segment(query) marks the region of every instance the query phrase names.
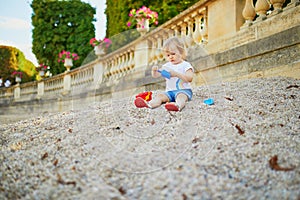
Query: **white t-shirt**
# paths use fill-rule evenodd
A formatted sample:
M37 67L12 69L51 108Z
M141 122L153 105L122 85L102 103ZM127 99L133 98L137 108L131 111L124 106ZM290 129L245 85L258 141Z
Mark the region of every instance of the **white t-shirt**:
M182 80L176 77L172 77L169 79L166 78L166 91L178 90L183 89L191 89L191 85L189 82L185 82ZM175 65L170 62L166 63L161 67L167 71L171 70L184 74L190 69L194 70L192 66L189 62L184 61L180 63Z

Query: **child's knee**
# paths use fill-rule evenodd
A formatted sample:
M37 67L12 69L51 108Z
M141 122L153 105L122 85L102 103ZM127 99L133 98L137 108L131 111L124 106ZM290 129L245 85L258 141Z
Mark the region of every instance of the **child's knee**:
M182 93L181 93L177 95L176 99L186 101L188 101L188 96L186 94Z
M167 95L161 93L157 95L157 99L158 97L162 102L162 103L170 101L169 100L169 99Z

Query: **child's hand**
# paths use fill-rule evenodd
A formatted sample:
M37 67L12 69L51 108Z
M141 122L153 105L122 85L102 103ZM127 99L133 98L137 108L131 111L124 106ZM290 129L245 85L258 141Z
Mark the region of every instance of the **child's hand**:
M156 78L160 77L160 73L158 73L158 66L153 66L152 69L152 77Z
M178 77L178 73L177 72L173 70L169 70L169 72L172 78L173 77Z
M153 73L154 72L158 71L158 66L153 66L152 69Z
M171 75L168 71L164 70L159 70L157 71L162 74L160 75L165 78L170 79L171 77Z

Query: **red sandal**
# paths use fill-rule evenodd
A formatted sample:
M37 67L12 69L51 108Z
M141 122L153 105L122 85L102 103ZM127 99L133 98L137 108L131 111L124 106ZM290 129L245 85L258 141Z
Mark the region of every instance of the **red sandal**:
M174 103L167 103L166 102L165 107L168 111L179 111L180 110L178 106Z
M142 98L141 97L137 97L134 102L135 106L139 108L143 108L144 107L149 108L149 106L147 102Z

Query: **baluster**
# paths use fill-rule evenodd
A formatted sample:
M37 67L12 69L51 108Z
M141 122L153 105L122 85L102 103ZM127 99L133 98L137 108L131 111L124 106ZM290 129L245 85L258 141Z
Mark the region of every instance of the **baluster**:
M120 63L119 59L120 57L121 56L117 56L115 60L114 71L113 69L115 77L118 75L118 67Z
M179 22L178 25L180 26L181 36L183 39L186 35L186 24L182 22Z
M194 22L193 19L188 17L187 19L186 17L185 21L187 21L187 23L188 27L187 25L188 30L187 35L185 40L186 46L187 49L188 47L192 46L193 42L193 26Z
M193 34L193 36L194 42L199 44L201 42L202 38L200 31L201 31L201 20L202 16L198 15L196 15L195 18L195 30Z
M104 60L106 61L103 61L103 76L106 80L107 76L107 72L108 64L108 60Z
M246 0L245 6L243 10L242 14L245 20L246 20L243 26L247 27L248 26L252 25L253 21L254 17L255 19L256 14L255 9L253 4L253 0Z
M117 63L118 63L115 72L116 70L117 77L119 77L121 73L122 59L122 55L119 55L118 60L117 58Z
M156 42L157 40L155 51L155 55L156 63L157 63L160 57L161 45L161 40L159 36L159 35L154 36L156 37Z
M115 71L115 66L117 65L117 61L116 58L113 58L112 62L111 71L111 77L114 77Z
M117 74L118 58L118 57L117 55L114 59L113 65L112 70L113 68L112 72L112 76L114 80L115 79Z
M120 74L120 76L123 76L125 71L124 69L125 59L125 54L122 54L121 59L121 63L119 68Z
M113 69L115 65L115 61L113 57L110 64L111 64L109 71L110 71L109 75L110 73L110 79L113 75Z
M153 39L149 40L151 41L151 48L149 56L149 63L151 64L154 60L155 53L154 50L154 43Z
M193 19L189 18L188 19L188 32L187 36L190 37L192 37L193 33L193 26L194 22Z
M158 38L159 37L155 36L154 47L153 46L154 58L154 63L157 64L158 63L159 55L158 47L159 49Z
M115 63L113 69L114 78L116 78L118 74L118 68L120 61L119 63L119 58L121 57L117 56L115 59Z
M105 72L106 70L106 78L109 78L110 76L111 60L111 59L107 61L107 66Z
M108 65L108 60L104 60L106 61L103 61L103 75L105 81L108 75L107 73Z
M127 61L126 56L127 58L127 52L125 51L122 56L122 64L120 69L123 76L125 74L126 70Z
M160 62L161 61L163 60L162 45L163 40L162 39L160 35L158 37L158 43L157 54L157 58Z
M207 16L208 15L204 14L202 20L203 18L203 23L201 25L202 27L200 33L202 37L202 42L203 44L207 44L208 40L208 35L207 20Z
M267 18L266 15L267 11L270 9L270 5L267 0L257 0L255 7L255 11L258 13L259 17L258 16L257 20L265 20Z
M104 67L103 65L104 69L103 70L103 74L104 80L101 82L105 82L107 80L108 76L109 61L107 60L103 62Z
M174 24L171 28L174 32L174 36L178 37L180 35L178 29L179 28L175 25Z
M124 53L122 53L120 61L119 69L119 73L120 73L122 77L124 70L123 71L124 66L124 61L125 63L124 57Z
M272 12L277 13L283 12L282 11L282 7L285 1L286 0L270 0L270 2L273 6L274 7L274 11Z
M170 29L167 34L168 38L176 36L175 35L175 30L174 29Z
M129 52L127 51L126 50L124 57L125 61L124 64L123 68L124 67L123 69L126 75L128 68L128 60L129 62L128 56Z
M132 49L130 53L129 67L131 69L133 69L135 67L134 62L134 52Z

